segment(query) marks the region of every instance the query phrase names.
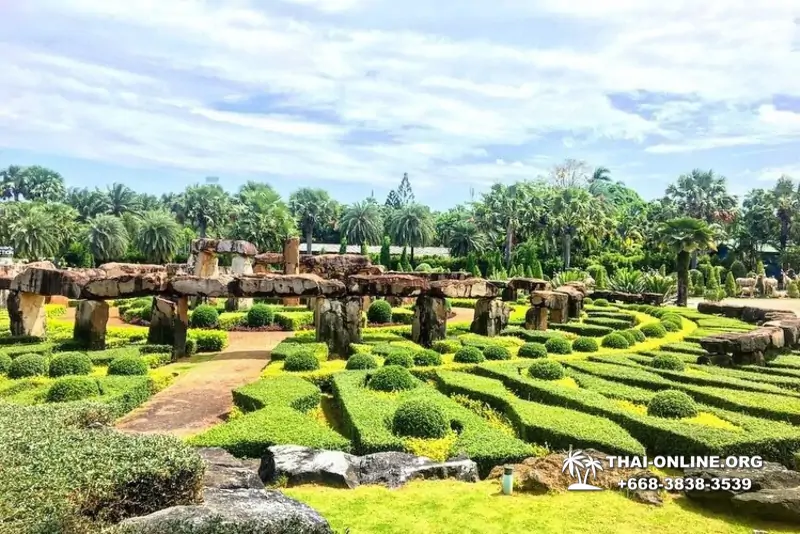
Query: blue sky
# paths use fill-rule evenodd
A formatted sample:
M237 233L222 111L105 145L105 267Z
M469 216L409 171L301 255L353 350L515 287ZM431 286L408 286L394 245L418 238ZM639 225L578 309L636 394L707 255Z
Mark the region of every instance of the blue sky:
M216 1L0 0L0 103L0 164L44 164L62 172L69 185L92 186L121 181L140 191L161 194L216 176L232 191L249 179L268 182L285 195L300 186L324 187L343 203L361 199L373 192L382 199L407 171L418 199L438 209L449 207L496 183L544 176L565 157L605 166L648 199L660 196L668 183L693 168L710 168L728 177L733 192L740 194L752 187L768 187L782 174L800 176L800 0L776 0L761 3L727 0L657 2L649 0L463 0L459 1L323 0Z

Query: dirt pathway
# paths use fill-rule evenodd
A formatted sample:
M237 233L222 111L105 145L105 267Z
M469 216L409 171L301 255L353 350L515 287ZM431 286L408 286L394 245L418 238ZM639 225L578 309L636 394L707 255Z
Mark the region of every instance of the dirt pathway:
M132 326L123 321L119 315L118 308L112 306L109 310L109 316L107 326ZM56 318L59 319L74 322L76 313L76 308L72 308L68 307L65 314Z
M118 421L117 428L122 431L140 433L166 433L183 437L197 433L223 421L233 406L231 390L239 386L256 380L269 359L269 351L282 340L291 336L294 332L230 332L230 344L226 350L207 362L200 363L176 380L174 384L154 396L143 405Z
M448 323L463 322L472 322L474 317L474 309L453 307L451 310L455 315L455 317L448 319Z

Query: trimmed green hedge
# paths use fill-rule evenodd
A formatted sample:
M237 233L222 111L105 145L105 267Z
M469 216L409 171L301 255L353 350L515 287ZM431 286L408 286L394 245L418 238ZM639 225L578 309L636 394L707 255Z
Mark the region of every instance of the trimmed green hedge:
M549 324L549 327L555 329L573 333L579 336L590 337L601 337L614 332L614 328L589 324L573 322L574 323L553 323Z
M415 312L411 310L404 308L391 308L391 322L401 324L412 324L414 318Z
M281 342L270 352L270 359L273 361L285 360L287 357L300 351L310 351L316 356L319 361L326 361L329 356L329 349L327 344L314 342L306 343L297 343L289 339Z
M454 353L460 349L462 345L460 341L456 339L447 339L443 340L440 340L433 343L432 349L441 354Z
M614 330L621 330L629 328L634 325L634 321L632 318L628 320L604 317L597 317L591 315L582 321L586 325L593 325L611 328Z
M558 338L567 339L564 333L553 331L546 331L528 330L517 327L509 327L501 332L500 336L510 336L517 337L527 342L545 344L550 338Z
M285 330L292 331L299 330L305 327L312 326L314 321L314 314L310 311L303 311L301 312L276 312L274 318L274 322L279 325Z
M570 341L564 338L553 337L546 341L544 345L546 349L548 354L561 354L559 355L570 354L572 351L572 347Z
M52 377L59 377L67 375L87 375L91 373L92 369L92 361L87 355L80 353L63 353L55 355L51 358L49 366L49 375Z
M203 330L195 329L189 331L189 335L196 342L197 352L201 353L206 352L218 352L223 350L228 344L228 334L226 331L216 330Z

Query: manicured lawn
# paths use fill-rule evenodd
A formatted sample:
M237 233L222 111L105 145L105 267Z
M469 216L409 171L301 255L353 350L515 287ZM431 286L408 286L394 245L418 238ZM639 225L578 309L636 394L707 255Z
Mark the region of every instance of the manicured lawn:
M282 490L288 495L309 504L325 516L337 532L342 533L349 528L350 534L403 534L414 533L437 534L561 534L631 534L648 533L671 534L751 534L755 528L773 533L798 531L797 527L747 519L738 519L700 509L684 498L677 498L658 508L634 502L618 492L572 492L550 495L515 494L509 497L500 494L498 481L487 481L471 484L448 481L415 481L400 489L392 490L377 486L363 486L354 490L347 490L310 486L304 486Z

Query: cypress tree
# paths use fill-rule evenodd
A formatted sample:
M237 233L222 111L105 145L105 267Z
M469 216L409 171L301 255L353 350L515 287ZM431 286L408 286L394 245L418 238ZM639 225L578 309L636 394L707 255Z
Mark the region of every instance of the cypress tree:
M381 248L380 255L380 264L384 266L389 270L392 268L391 261L390 246L391 242L389 236L384 236Z
M535 260L532 266L531 273L533 278L538 279L543 279L544 277L542 268L541 263L539 260Z
M366 256L368 256L368 248L366 243L363 243L362 242L360 251L361 255Z
M340 241L340 245L338 254L342 255L347 253L347 240L345 236L342 236Z
M738 294L738 289L732 272L728 272L725 282L725 292L728 297L734 297Z

